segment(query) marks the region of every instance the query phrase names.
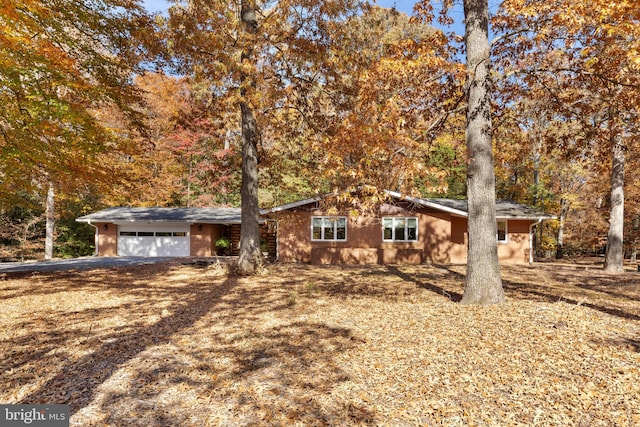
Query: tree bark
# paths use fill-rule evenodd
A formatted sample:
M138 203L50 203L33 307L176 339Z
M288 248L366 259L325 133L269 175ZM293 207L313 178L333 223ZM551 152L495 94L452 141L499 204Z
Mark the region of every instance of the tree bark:
M624 173L625 159L624 146L621 133L613 136L612 145L611 199L611 205L604 270L613 273L623 273L623 240L624 218Z
M635 265L637 263L638 245L638 230L640 226L640 216L635 216L633 220L632 229L632 244L630 258L630 262Z
M468 200L468 251L466 285L461 303L485 305L503 302L504 298L497 251L497 228L495 210L495 180L491 136L490 81L490 54L488 38L488 0L465 0L464 5L466 32L467 64L467 109L466 138L468 158L467 194Z
M242 172L241 195L241 232L238 265L239 273L247 275L254 274L261 265L263 261L260 249L259 228L258 181L258 155L257 151L258 129L254 114L248 96L248 88L255 88L255 83L250 75L243 74L241 80L241 95L242 99L240 103L242 132ZM254 38L257 31L257 18L255 0L242 0L241 7L241 19L249 38ZM241 59L244 62L254 63L253 52L250 45L254 41L250 40L249 47L242 52Z
M45 226L45 250L44 259L53 259L54 240L55 224L55 194L53 182L49 182L45 206L46 225Z
M569 211L571 203L566 198L562 198L560 202L560 209L559 224L557 232L557 240L556 259L562 259L564 256L564 233L566 217Z

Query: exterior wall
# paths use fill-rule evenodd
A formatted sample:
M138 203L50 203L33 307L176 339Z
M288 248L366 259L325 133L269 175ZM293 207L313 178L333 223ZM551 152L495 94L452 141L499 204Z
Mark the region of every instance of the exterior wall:
M455 264L466 264L467 260L468 243L467 222L467 218L457 217L452 217L451 226L452 231L451 240L448 245L449 260L448 263Z
M500 262L508 263L521 264L529 262L529 253L530 249L529 244L530 236L529 231L529 227L533 222L529 220L509 220L507 226L507 243L498 243L498 254Z
M97 256L117 256L117 244L118 228L115 224L109 223L96 223L94 224L97 228L97 243L98 247Z
M326 214L320 210L290 210L277 215L278 225L277 243L278 247L278 260L284 262L297 262L317 264L418 264L425 263L464 264L467 260L467 219L432 209L410 209L383 204L377 216L359 217L347 217L347 242L311 242L311 217ZM525 220L509 221L507 227L508 237L507 242L498 244L499 261L509 263L527 263L529 247L529 226L532 221ZM386 242L382 240L382 231L381 218L388 216L412 216L418 218L418 242Z
M266 244L266 250L268 254L267 257L271 259L275 259L276 257L277 246L276 237L276 226L275 222L267 222L267 223L260 225L260 231L261 247L263 240Z
M229 239L231 243L231 256L238 256L239 254L240 243L241 235L241 228L240 224L232 224L230 227L230 235Z
M451 240L451 218L449 214L427 209L414 210L398 206L383 205L376 216L347 217L347 242L311 242L311 216L321 216L325 213L320 210L307 211L294 210L281 213L278 217L278 233L277 237L278 251L278 260L285 262L298 262L320 264L419 264L427 262L446 263L452 262L451 249L456 246ZM418 240L414 242L385 242L382 238L381 217L418 217Z
M215 240L217 239L216 235L219 235L219 230L220 226L209 224L192 224L190 227L190 255L193 256L206 257L213 256L215 252Z

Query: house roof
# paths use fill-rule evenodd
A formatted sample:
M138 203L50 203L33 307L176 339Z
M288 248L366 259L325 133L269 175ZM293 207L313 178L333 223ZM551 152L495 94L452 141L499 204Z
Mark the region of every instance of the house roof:
M76 221L89 223L102 222L124 223L133 222L177 222L200 223L223 224L241 224L241 208L143 208L121 207L114 207L77 218Z
M283 205L261 210L261 214L265 214L278 212L296 208L320 201L323 197L318 196L311 198L305 199Z
M499 219L552 219L556 217L548 214L529 206L511 201L496 200L496 218ZM467 200L459 199L434 198L424 199L408 197L404 197L400 194L395 192L387 191L388 194L395 198L407 200L426 207L430 207L464 217L468 217L468 211Z
M468 209L466 200L439 198L432 198L426 199L407 196L397 192L385 190L388 195L395 199L409 202L419 206L431 208L458 216L468 218ZM529 206L509 201L496 201L496 219L527 219L531 220L548 219L553 219L555 216L547 214ZM319 201L322 197L315 197L263 210L262 214L278 212L303 206Z
M552 219L556 217L548 214L529 206L511 201L498 200L496 202L496 218L499 219ZM443 206L458 210L464 213L462 216L468 216L467 200L441 199L430 199L430 202Z

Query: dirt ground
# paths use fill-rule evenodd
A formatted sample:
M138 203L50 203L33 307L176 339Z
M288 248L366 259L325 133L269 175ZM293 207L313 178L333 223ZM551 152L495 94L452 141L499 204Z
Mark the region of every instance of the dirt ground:
M263 425L516 426L640 426L640 273L630 270L620 276L604 274L591 262L502 267L508 301L490 308L458 305L464 285L464 266L407 266L323 267L303 265L271 265L262 276L243 278L230 275L221 266L173 261L159 264L107 270L0 274L0 403L70 403L72 426L255 426Z

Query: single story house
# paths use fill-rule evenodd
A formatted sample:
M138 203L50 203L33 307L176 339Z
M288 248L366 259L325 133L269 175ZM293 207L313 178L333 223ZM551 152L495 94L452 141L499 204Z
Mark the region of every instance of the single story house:
M297 262L319 264L385 264L466 263L467 251L467 205L465 200L414 198L387 190L388 201L378 206L372 214L351 215L327 210L320 196L261 210L261 241L267 244L269 258L283 262ZM96 256L216 256L216 241L224 236L231 242L230 256L238 254L240 236L241 212L240 208L110 208L76 219L96 227ZM514 263L532 262L533 226L544 220L554 218L527 206L511 202L498 201L496 206L498 253L501 262Z
M299 262L317 264L377 264L466 263L468 243L467 224L468 213L466 200L441 199L424 199L405 196L396 192L386 191L390 200L377 208L375 214L354 216L347 214L328 214L324 208L320 196L276 207L263 211L263 216L277 221L277 260L284 262ZM541 221L555 218L524 205L511 202L498 201L496 206L498 253L501 263L528 263L533 261L533 226Z
M240 208L144 208L114 207L77 218L76 221L87 223L95 228L95 238L96 256L129 256L158 257L163 256L172 257L191 256L208 257L221 253L215 242L222 238L228 239L230 245L225 254L238 255L240 236L241 212ZM267 221L261 220L261 239L266 245L270 257L275 257L275 233L271 230Z

